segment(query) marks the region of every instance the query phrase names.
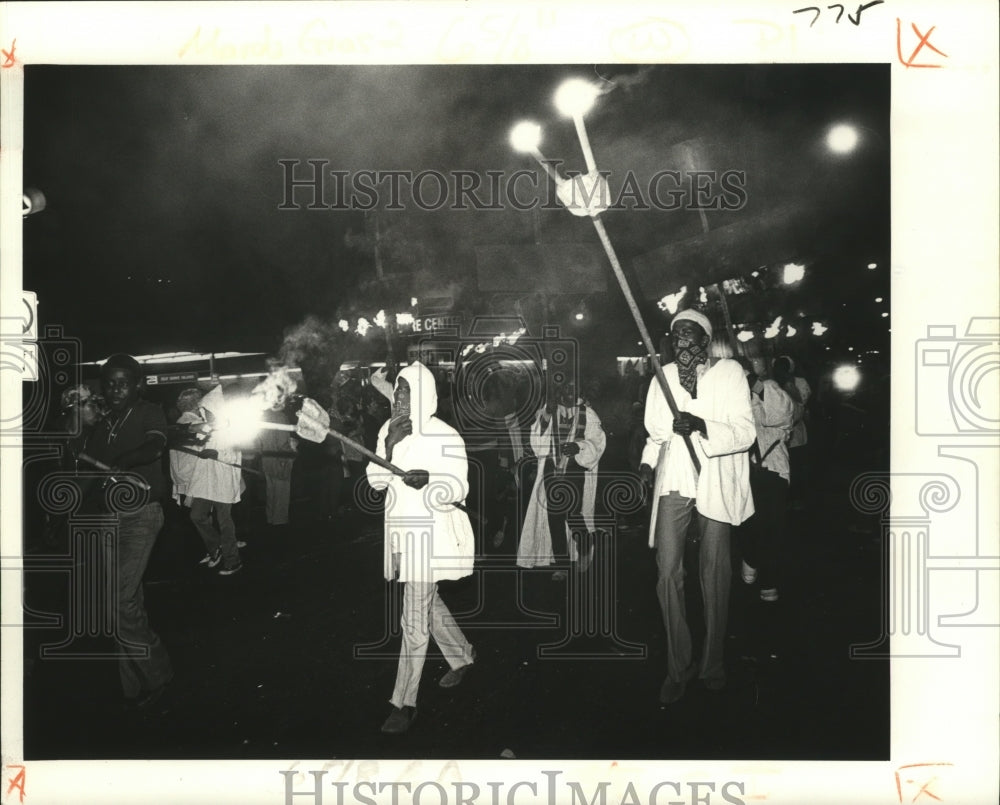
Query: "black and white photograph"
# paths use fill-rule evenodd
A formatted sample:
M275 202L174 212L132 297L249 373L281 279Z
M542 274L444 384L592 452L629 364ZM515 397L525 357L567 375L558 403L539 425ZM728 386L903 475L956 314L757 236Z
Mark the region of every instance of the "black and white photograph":
M27 573L29 609L62 614L68 629L26 630L25 740L32 757L268 757L275 754L442 757L636 757L876 759L888 753L888 662L851 662L849 646L878 642L882 594L878 522L851 508L850 482L862 473L889 469L889 74L886 65L545 66L541 67L28 67L25 76L25 183L44 197L46 208L24 220L24 284L38 293L40 324L79 344L75 376L48 405L49 435L25 469L25 546L32 556L72 555L74 574ZM131 511L118 513L116 619L74 624L71 607L98 575L93 517L113 517L112 488ZM395 505L433 525L429 556L400 544L398 554L443 567L387 583L382 565ZM428 511L408 478L381 465L395 436L397 454L416 438L432 439L401 470L427 470L441 487L441 505ZM410 374L409 395L434 401L399 434L398 378ZM319 423L352 440L302 433L303 399L315 402ZM120 531L153 511L130 557ZM157 646L144 660L119 656L129 644ZM138 510L129 483L152 486ZM461 556L438 541L438 529L460 542ZM66 512L64 484L72 484L75 508ZM114 447L118 430L132 431L130 444ZM133 472L119 481L102 464ZM460 686L440 689L446 670Z
M901 587L898 560L927 562L927 526L896 517L900 416L917 434L996 433L998 372L990 302L945 355L934 318L908 325L898 291L896 67L886 59L743 63L641 60L474 63L267 64L271 33L227 56L218 28L200 25L178 47L179 63L25 63L20 132L21 346L3 346L22 374L17 473L21 626L2 635L21 644L19 752L4 751L4 801L32 801L23 770L46 761L246 761L265 768L269 801L394 802L420 780L433 802L751 802L767 795L733 763L844 762L898 767L898 632L928 635L926 597L901 626L893 618L927 587ZM942 797L917 756L875 802ZM319 17L299 28L298 49L352 61L339 31ZM919 383L950 361L949 421L940 425ZM602 763L663 764L656 787L581 770ZM917 333L917 390L899 391L899 326ZM670 762L727 762L707 783L669 772ZM495 784L448 771L461 762L498 761ZM359 57L407 31L391 24L351 44ZM420 771L390 777L354 759L409 760ZM980 561L976 601L991 601L994 572ZM846 26L893 15L870 2ZM931 489L931 510L947 512L948 485ZM189 802L239 800L233 793L191 792ZM463 42L447 28L441 46L460 56ZM810 21L789 6L789 22L808 32ZM520 760L551 771L516 773Z

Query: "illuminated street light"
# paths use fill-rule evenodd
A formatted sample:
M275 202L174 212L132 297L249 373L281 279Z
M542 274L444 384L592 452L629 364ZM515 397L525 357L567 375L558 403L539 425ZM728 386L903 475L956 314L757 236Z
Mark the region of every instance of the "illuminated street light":
M577 78L565 81L556 92L554 100L558 110L565 116L572 117L587 167L588 175L597 173L596 163L589 140L583 118L592 107L600 93L600 89L585 80Z
M532 153L538 150L541 140L541 127L537 124L530 121L524 121L514 126L510 133L510 143L514 150L521 153Z
M783 283L789 285L799 281L804 277L805 266L799 264L789 263L784 266L783 277Z
M554 98L554 102L560 113L568 117L582 116L588 113L601 92L596 86L581 78L572 78L562 83L556 91Z
M846 392L853 391L859 385L861 378L861 373L855 366L849 365L842 365L835 370L833 374L833 382L837 389Z
M834 126L829 130L826 141L829 149L836 153L843 154L850 153L856 147L858 140L858 132L854 127L846 124L839 124Z

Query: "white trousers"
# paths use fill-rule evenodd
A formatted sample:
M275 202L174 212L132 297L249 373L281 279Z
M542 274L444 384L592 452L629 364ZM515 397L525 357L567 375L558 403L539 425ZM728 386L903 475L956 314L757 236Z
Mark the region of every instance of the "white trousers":
M439 595L435 582L406 582L404 590L401 624L402 632L402 644L394 692L390 702L396 707L415 707L420 680L429 642L432 636L450 667L455 669L472 663L472 647L455 621L451 613Z

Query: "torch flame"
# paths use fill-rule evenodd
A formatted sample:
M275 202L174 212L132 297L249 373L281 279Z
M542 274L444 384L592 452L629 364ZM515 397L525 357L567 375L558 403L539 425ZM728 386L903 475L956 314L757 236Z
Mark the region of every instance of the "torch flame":
M685 285L680 290L673 294L669 294L665 296L657 303L659 308L673 315L676 311L681 301L687 292L687 286Z
M778 316L764 332L764 339L770 339L775 338L779 333L783 316Z

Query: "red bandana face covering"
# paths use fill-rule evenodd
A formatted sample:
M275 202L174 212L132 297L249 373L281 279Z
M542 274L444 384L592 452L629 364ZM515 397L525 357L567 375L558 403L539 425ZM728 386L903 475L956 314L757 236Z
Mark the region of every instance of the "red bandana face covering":
M682 386L694 399L697 395L697 367L707 361L707 353L705 347L695 340L679 336L675 344L675 359L678 369L679 379Z

